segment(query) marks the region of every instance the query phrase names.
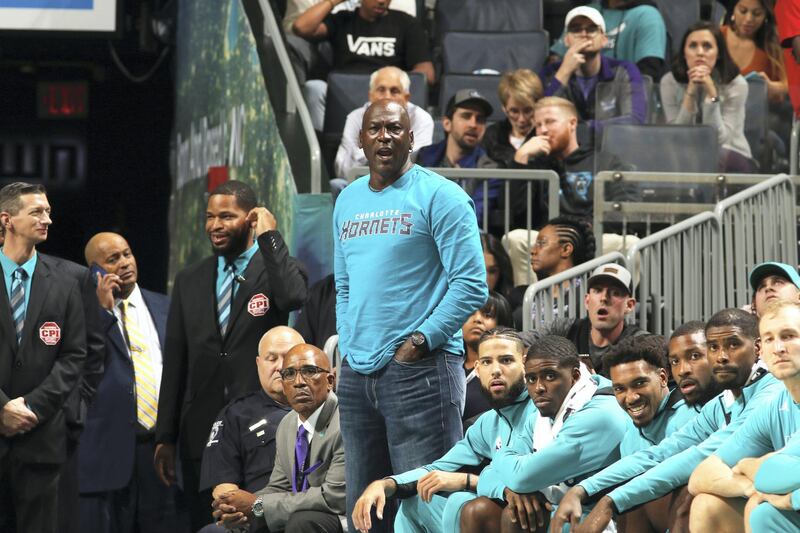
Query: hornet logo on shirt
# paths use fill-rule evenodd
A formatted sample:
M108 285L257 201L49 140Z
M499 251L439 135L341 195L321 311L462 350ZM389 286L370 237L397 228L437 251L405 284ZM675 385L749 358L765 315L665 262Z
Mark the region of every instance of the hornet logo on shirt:
M381 211L357 214L350 220L344 222L340 232L340 241L374 235L410 235L413 224L411 221L412 213L402 213L398 210L384 210Z
M370 57L395 57L395 52L396 38L392 37L365 37L361 36L354 40L352 34L347 34L347 42L349 50L352 54Z

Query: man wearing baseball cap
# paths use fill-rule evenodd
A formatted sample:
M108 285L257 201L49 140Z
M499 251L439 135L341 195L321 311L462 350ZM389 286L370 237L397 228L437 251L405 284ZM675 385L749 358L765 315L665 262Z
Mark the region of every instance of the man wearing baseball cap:
M587 311L587 316L572 323L566 335L576 346L584 362L591 365L597 373L606 373L602 367L602 357L611 347L626 337L646 334L646 332L631 324L626 324L625 319L626 315L634 310L636 303L633 292L632 274L625 268L612 262L594 270L588 281L587 293L584 300Z
M774 262L766 262L758 265L751 271L749 278L750 285L753 291L751 307L752 312L760 317L768 302L775 300L791 300L796 301L800 300L800 276L796 267L784 263Z
M596 10L601 14L605 24L604 32L608 37L608 41L603 50L604 55L610 58L634 62L643 75L648 75L655 80L659 80L664 70L667 47L667 32L664 20L652 0L597 0L586 6ZM565 46L566 32L551 46L551 53L559 58L564 57L569 46ZM681 39L679 35L672 38Z
M580 5L569 12L565 20L566 33L565 42L568 47L562 61L547 66L539 73L545 88L545 96L559 96L572 102L577 108L580 121L586 123L590 132L599 133L606 123L645 123L647 111L647 99L641 73L633 62L603 56L601 52L608 43L605 20L597 9Z
M459 90L449 99L442 122L446 137L443 141L421 148L416 154L415 163L430 168L496 168L497 164L487 155L481 144L486 127L487 118L493 113L493 108L489 101L477 90L468 88ZM484 203L482 187L476 187L471 193L476 209L477 219L481 221ZM502 183L498 180L489 180L489 205L495 204L500 192Z

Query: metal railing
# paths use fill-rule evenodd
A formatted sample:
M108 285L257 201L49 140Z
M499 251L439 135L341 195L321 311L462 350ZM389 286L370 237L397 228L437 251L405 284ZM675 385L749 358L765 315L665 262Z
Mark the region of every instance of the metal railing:
M630 224L643 224L645 228L639 228L640 236L651 234L651 224L674 224L678 221L705 211L713 210L717 202L748 187L769 179L772 175L754 174L729 174L604 171L596 174L594 188L594 228L596 240L609 231L604 226L612 222L622 224L621 234L627 234ZM606 199L607 191L611 187L626 191L628 199Z
M719 202L714 211L721 229L722 247L726 261L720 276L725 292L722 304L727 307L738 307L750 302L750 291L748 275L754 266L765 261L777 261L797 266L797 230L795 212L795 185L789 176L782 173Z
M525 226L518 226L531 230L534 217L534 195L533 187L536 183L543 182L547 184L548 212L544 220L556 217L559 213L559 194L560 182L558 174L550 170L503 169L431 168L430 170L458 182L463 187L475 190L471 182L476 181L482 189L484 199L489 198L489 180L498 180L503 181L503 200L498 207L503 213L503 234L507 234L510 229L517 229L512 220L510 210L506 208L511 204L511 183L516 182L523 182L525 186L526 203ZM347 182L352 182L355 178L366 175L369 171L368 167L358 166L350 169L347 174ZM488 231L490 224L488 204L485 200L480 223L483 230Z
M637 313L627 316L630 322L636 321L643 330L668 335L679 325L689 320L706 318L719 308L722 293L719 273L723 259L718 218L713 212L706 211L644 238L632 246L626 258L634 279L639 279L638 290L639 300Z
M308 150L308 166L310 193L321 193L321 175L322 163L320 146L299 84L285 45L282 32L277 23L270 4L269 0L257 0L263 15L265 42L270 45L285 79L285 85L277 86L270 78L277 77L278 73L272 70L269 77L265 75L265 81L275 101L279 101L284 104L280 110L289 114L297 114L300 120L302 135ZM280 88L285 92L285 102L275 94ZM294 158L289 158L294 163L292 169L296 171ZM295 182L301 177L295 176ZM262 61L268 60L262 57Z
M524 296L522 309L523 317L523 332L552 323L554 319L581 319L587 314L583 301L586 293L588 277L595 268L610 263L617 263L625 267L626 261L624 255L618 252L613 252L591 260L532 284L527 288Z

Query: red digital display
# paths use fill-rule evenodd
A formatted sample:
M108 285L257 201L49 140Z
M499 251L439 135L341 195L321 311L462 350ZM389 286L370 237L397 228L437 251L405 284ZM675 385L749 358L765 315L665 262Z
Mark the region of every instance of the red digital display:
M39 82L37 86L37 117L48 119L68 119L85 118L88 113L88 82Z

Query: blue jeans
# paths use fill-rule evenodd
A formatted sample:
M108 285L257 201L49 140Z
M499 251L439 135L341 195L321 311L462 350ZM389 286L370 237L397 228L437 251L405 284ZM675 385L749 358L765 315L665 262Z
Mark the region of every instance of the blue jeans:
M465 377L462 365L463 358L436 350L430 355L413 363L402 363L393 359L384 367L368 375L359 374L350 368L345 359L342 365L337 391L339 402L341 432L345 447L347 515L350 532L355 530L352 521L352 510L358 498L369 483L395 473L401 473L432 462L440 457L462 438L461 414L463 410L465 391ZM384 520L377 520L373 511L373 531L390 531L395 512L384 512Z

